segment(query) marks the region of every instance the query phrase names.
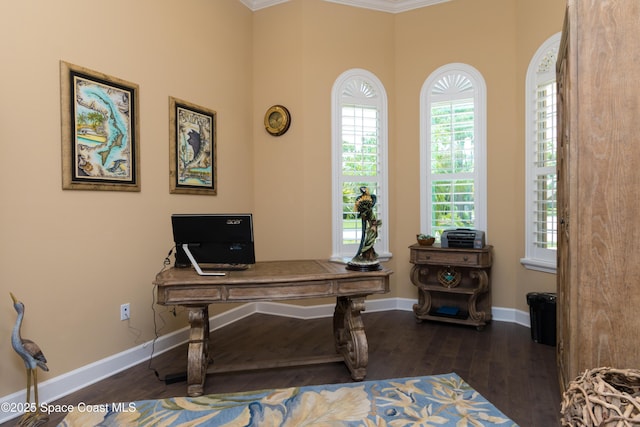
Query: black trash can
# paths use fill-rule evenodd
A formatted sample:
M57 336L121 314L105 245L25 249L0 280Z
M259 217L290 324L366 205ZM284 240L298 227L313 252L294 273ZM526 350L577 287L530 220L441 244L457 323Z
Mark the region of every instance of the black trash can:
M530 312L531 334L532 340L538 343L555 346L556 344L556 293L544 293L532 292L527 294L527 301L529 306Z

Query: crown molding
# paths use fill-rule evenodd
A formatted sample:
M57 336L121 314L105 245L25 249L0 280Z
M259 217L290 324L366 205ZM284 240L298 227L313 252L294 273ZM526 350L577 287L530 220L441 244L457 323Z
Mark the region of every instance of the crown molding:
M398 13L446 2L451 1L452 0L323 0L329 2L374 10L390 13Z
M290 0L240 0L243 4L251 10L255 11L272 6L282 3L288 2Z
M351 6L391 13L398 13L420 8L450 1L452 0L324 0L324 1ZM239 0L246 6L253 11L255 11L289 1L290 0Z

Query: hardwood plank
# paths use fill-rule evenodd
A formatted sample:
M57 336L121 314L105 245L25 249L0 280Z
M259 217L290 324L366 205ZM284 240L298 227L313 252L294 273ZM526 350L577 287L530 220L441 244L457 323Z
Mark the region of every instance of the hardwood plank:
M369 345L369 360L367 380L429 375L456 372L481 394L522 427L547 427L559 425L560 393L556 375L555 348L532 342L529 328L505 322L492 322L481 332L472 327L434 322L416 322L413 312L401 311L363 313ZM211 333L211 355L216 365L247 363L284 357L310 357L333 352L332 318L304 320L259 314L255 314ZM151 367L145 362L60 399L57 404L99 403L161 398L186 395L186 382L167 384L162 380L167 375L186 370L186 344L152 359ZM205 388L206 394L235 392L271 388L352 382L350 374L344 363L327 364L240 372L218 373L208 376ZM63 418L63 414L53 414L48 424L53 427ZM0 425L15 425L15 420Z

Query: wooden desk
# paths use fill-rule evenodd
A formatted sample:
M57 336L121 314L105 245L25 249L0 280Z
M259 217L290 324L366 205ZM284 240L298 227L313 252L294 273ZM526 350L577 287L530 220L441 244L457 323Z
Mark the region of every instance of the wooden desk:
M360 311L365 310L365 299L367 295L388 293L389 289L389 277L392 271L386 269L370 272L359 272L347 270L343 264L320 260L258 262L246 271L232 271L223 276L200 276L191 268L178 269L171 268L158 274L153 282L157 287L157 302L161 305L178 305L188 307L190 328L187 368L188 396L202 396L209 360L208 352L209 328L208 305L214 303L238 302L275 301L335 296L337 300L333 318L333 330L337 355L316 357L292 362L284 361L273 366L287 366L344 360L354 380L364 380L368 358L368 346Z

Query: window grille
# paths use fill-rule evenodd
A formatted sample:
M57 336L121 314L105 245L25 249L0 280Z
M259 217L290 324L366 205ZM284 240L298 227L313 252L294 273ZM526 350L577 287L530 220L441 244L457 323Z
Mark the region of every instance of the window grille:
M549 249L556 249L557 245L556 177L556 98L557 94L555 80L539 84L536 93L536 107L535 115L536 119L535 152L535 159L533 167L535 172L534 193L534 202L533 227L534 231L533 242L537 247Z
M421 130L421 233L434 235L439 238L443 230L451 228L474 228L486 230L486 212L485 129L485 90L483 78L475 69L464 64L449 64L434 72L423 85L421 96L421 111L423 123Z
M360 187L366 187L378 199L374 209L377 218L382 221L375 247L381 259L390 257L388 250L388 227L386 223L388 216L387 199L387 137L386 96L383 86L375 76L365 70L356 69L345 72L335 82L332 94L333 128L333 253L332 258L342 260L356 255L362 233L361 219L357 215L355 208L355 201L360 192Z
M558 231L557 224L557 207L556 203L557 191L556 151L557 131L557 90L555 68L560 40L560 33L557 33L542 44L530 62L526 80L526 165L526 194L525 257L520 260L526 268L548 272L555 272Z

